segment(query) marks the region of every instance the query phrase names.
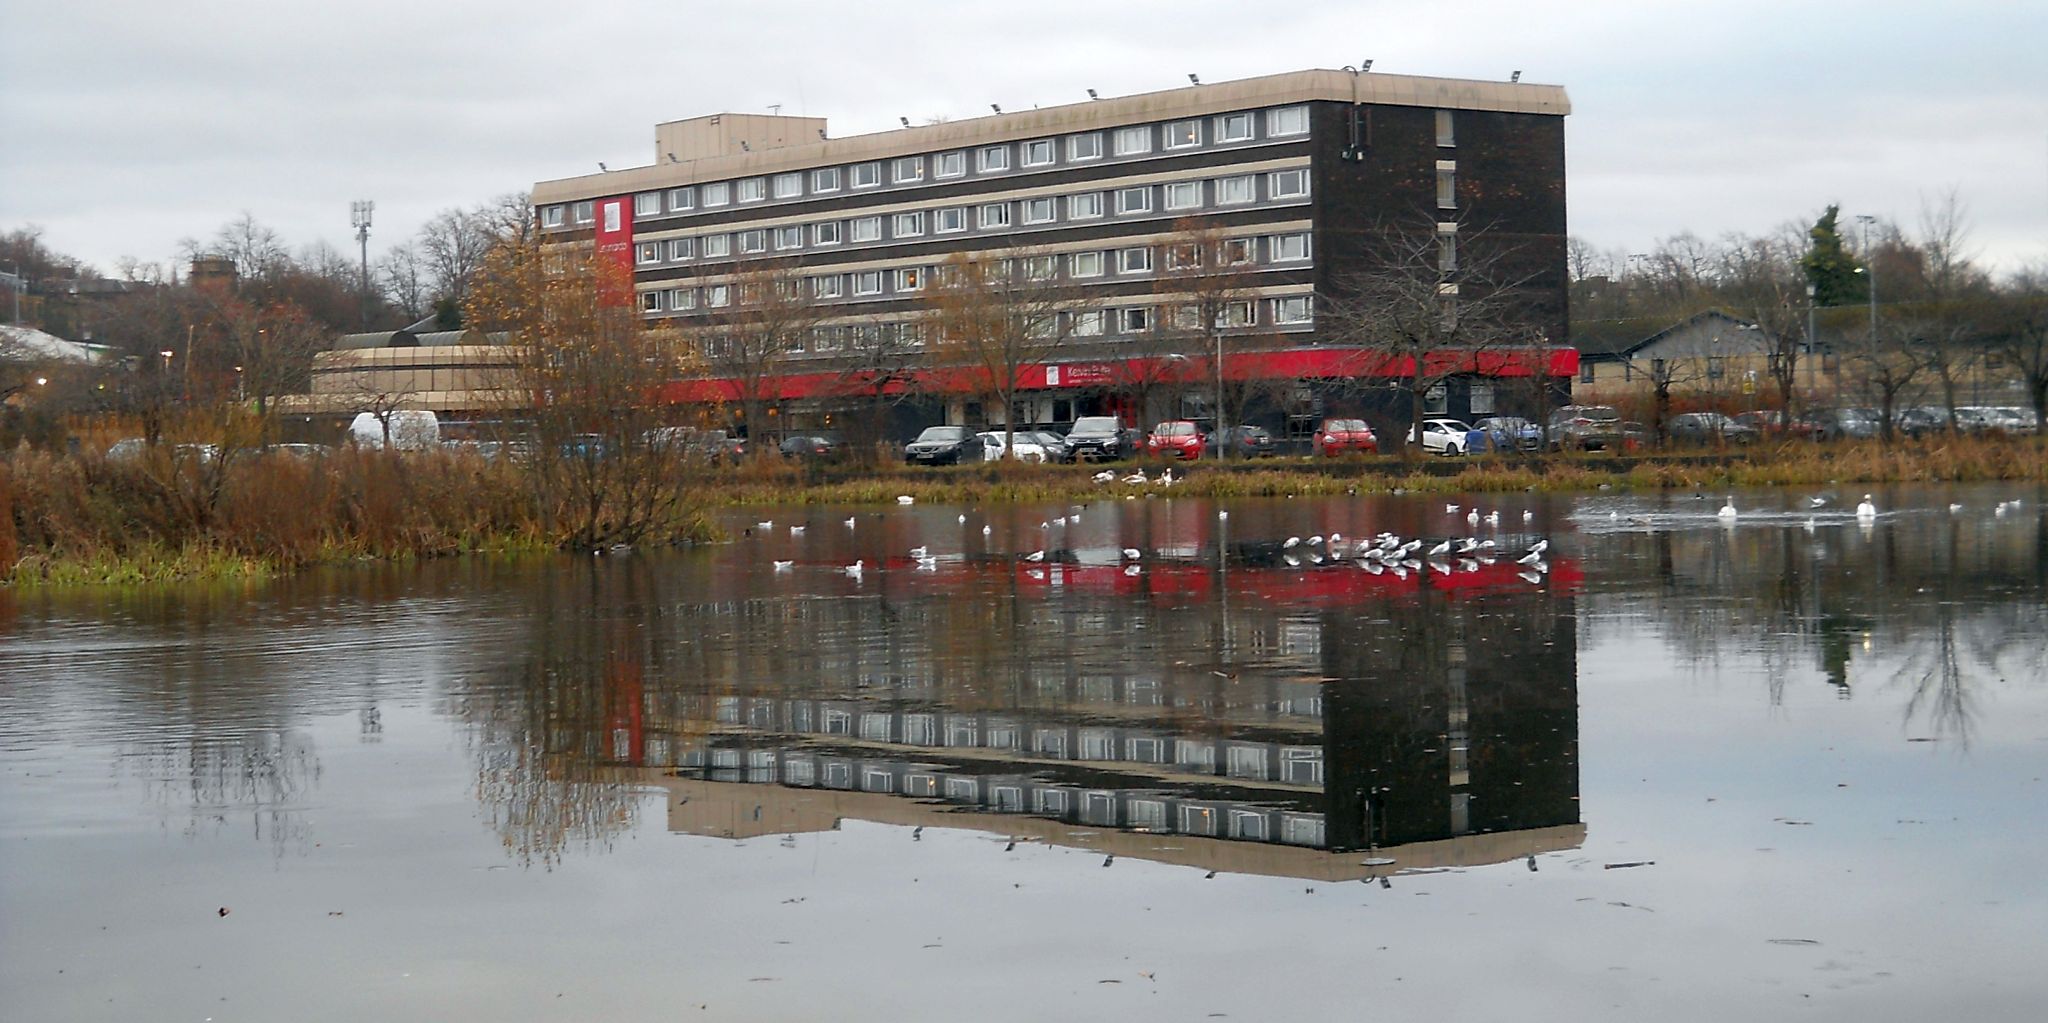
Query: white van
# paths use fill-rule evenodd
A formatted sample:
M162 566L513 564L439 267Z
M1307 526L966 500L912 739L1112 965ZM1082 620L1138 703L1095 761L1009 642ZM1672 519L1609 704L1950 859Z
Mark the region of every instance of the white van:
M432 411L396 410L382 414L366 412L358 414L351 423L348 437L364 449L383 449L388 431L392 450L417 451L436 449L441 445L438 419Z

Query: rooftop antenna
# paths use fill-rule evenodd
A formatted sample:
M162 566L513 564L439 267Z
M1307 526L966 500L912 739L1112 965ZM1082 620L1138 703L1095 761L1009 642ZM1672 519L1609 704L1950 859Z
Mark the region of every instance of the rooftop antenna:
M1201 83L1197 74L1195 73L1189 73L1187 77L1192 84L1196 85L1200 85Z
M360 247L361 267L361 314L362 330L368 331L370 290L367 263L367 245L374 207L374 201L368 200L351 201L351 225L355 228Z
M777 103L767 105L772 115L779 116L780 108L781 110L783 104Z
M1519 69L1512 72L1510 80L1511 83L1518 83L1522 73Z

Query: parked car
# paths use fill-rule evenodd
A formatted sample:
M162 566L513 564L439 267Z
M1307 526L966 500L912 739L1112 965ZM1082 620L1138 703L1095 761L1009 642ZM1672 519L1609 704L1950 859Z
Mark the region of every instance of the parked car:
M1461 420L1438 418L1424 420L1420 428L1419 442L1425 451L1446 456L1457 456L1466 452L1472 427ZM1411 430L1410 443L1418 442L1415 432Z
M927 428L905 447L905 461L910 464L933 465L949 465L980 461L985 458L984 444L974 431L965 426L933 426Z
M1692 412L1673 416L1667 423L1667 432L1673 440L1681 443L1745 445L1755 443L1761 436L1755 428L1740 423L1725 414L1714 412Z
M1941 408L1924 406L1901 409L1894 417L1894 428L1908 437L1920 437L1946 430L1949 422L1947 411Z
M1616 445L1620 450L1631 452L1643 450L1654 443L1655 437L1645 424L1635 421L1619 422Z
M391 449L401 451L423 451L439 448L441 444L439 421L434 412L422 410L396 410L383 413L361 412L351 422L349 436L358 446L371 449L383 449L388 435Z
M1855 407L1813 410L1805 418L1815 438L1820 440L1865 439L1876 437L1881 431L1881 419L1874 410Z
M1367 421L1359 418L1329 418L1322 421L1311 438L1312 453L1319 457L1332 457L1353 453L1371 454L1379 452L1377 438Z
M1029 431L1013 431L1013 437L1007 441L1003 431L986 431L976 435L981 440L984 450L983 461L997 461L1012 457L1015 461L1038 463L1048 461L1048 451L1033 439Z
M1228 458L1243 459L1273 456L1279 454L1271 433L1263 427L1252 425L1237 425L1213 432L1204 441L1205 457L1216 457L1219 453Z
M1751 410L1736 414L1733 419L1737 422L1755 429L1764 437L1789 436L1802 436L1812 440L1813 432L1812 426L1803 419L1788 421L1781 410Z
M1536 423L1525 418L1512 416L1493 416L1479 419L1472 424L1474 429L1486 435L1486 441L1489 450L1519 450L1534 451L1542 446L1542 428ZM1480 450L1475 446L1470 450Z
M676 457L688 460L699 460L714 464L736 463L744 458L746 447L744 440L731 436L725 429L701 429L693 427L663 427L648 431L644 438L649 444L660 446Z
M2039 424L2033 410L2016 407L1998 407L1990 409L1998 430L2008 434L2033 435L2039 433Z
M1045 449L1047 460L1056 463L1070 463L1074 461L1072 452L1064 438L1054 432L1043 430L1024 431L1031 439Z
M1143 451L1143 437L1132 430L1125 428L1120 420L1113 416L1078 417L1064 439L1074 461L1112 460L1133 457Z
M1550 446L1554 450L1606 450L1618 445L1623 434L1619 412L1611 406L1583 405L1568 405L1553 411L1549 421Z
M254 452L260 456L287 457L309 460L324 458L335 453L335 448L331 445L312 443L287 442L269 445Z
M1186 420L1171 420L1157 423L1146 441L1146 450L1150 455L1192 460L1200 457L1204 442L1203 434L1194 422Z
M793 434L785 437L777 448L785 460L810 460L827 461L835 459L843 453L843 442L836 433L819 433Z

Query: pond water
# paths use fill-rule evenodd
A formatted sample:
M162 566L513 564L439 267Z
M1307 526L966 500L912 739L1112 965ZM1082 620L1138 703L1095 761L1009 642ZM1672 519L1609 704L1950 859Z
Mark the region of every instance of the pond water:
M1222 503L1159 497L1038 506L756 510L731 516L732 543L681 553L368 567L324 572L253 588L65 596L0 594L0 1017L25 1020L738 1019L1337 1018L1370 1006L1394 1018L1805 1019L2035 1018L2048 1000L2048 904L2038 870L2048 831L2048 519L2037 487L1879 490L1867 521L1846 489L1814 508L1807 492L1379 497ZM1359 561L1382 532L1425 541L1405 559ZM1439 540L1467 536L1495 546L1430 558Z

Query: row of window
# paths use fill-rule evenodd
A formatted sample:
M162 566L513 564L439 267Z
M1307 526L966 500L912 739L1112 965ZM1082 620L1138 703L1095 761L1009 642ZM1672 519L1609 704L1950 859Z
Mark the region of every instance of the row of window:
M635 261L642 266L749 255L794 251L805 248L896 241L975 230L1000 231L1016 227L1081 222L1110 216L1141 216L1160 212L1183 213L1207 208L1247 204L1259 201L1257 175L1247 174L1215 178L1028 199L817 222L808 225L796 224L635 244ZM1266 198L1277 201L1306 199L1310 180L1304 167L1267 173Z
M1180 151L1209 145L1254 142L1258 118L1252 111L1114 129L945 152L672 188L662 192L644 192L634 195L635 217L649 217L776 200L785 200L893 185L912 185L976 175L1001 174L1015 169L1040 170L1064 164L1080 164L1110 157L1141 157L1157 151ZM1265 138L1302 136L1308 132L1308 107L1297 106L1264 110ZM593 222L592 205L587 201L568 205L552 205L542 208L543 227L561 227L567 217L579 225Z
M1067 337L1088 338L1141 334L1164 328L1180 331L1194 331L1200 329L1200 311L1190 304L1164 307L1136 306L1081 310L1060 314ZM843 324L818 326L790 343L790 354L824 353L892 347L922 348L928 342L927 325L916 320L887 323ZM1215 326L1227 329L1252 327L1264 322L1274 326L1298 328L1313 326L1313 297L1300 295L1230 302L1216 312ZM732 341L724 335L709 334L700 341L712 356L723 354Z

